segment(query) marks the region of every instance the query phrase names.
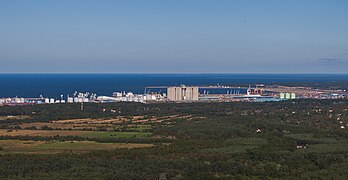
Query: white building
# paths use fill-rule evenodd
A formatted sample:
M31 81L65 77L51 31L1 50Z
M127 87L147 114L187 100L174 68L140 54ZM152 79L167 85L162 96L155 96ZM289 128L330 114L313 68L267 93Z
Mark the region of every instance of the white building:
M198 86L192 86L190 87L188 86L183 85L179 87L168 87L167 90L167 99L170 101L198 101L199 92L198 91Z

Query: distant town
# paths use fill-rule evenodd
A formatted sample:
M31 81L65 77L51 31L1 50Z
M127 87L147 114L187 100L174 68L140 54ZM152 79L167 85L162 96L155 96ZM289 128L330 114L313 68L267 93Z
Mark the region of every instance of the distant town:
M273 85L256 84L248 87L236 87L219 85L211 86L187 86L183 85L179 86L155 86L145 87L143 94L136 94L132 92L115 92L110 95L98 95L94 93L84 92L86 93L75 92L71 95L62 95L58 98L40 96L31 98L16 97L0 98L0 106L13 106L20 105L43 104L68 103L88 103L127 102L154 103L157 102L200 102L234 102L238 101L249 102L260 102L281 101L295 99L348 99L348 92L345 90L335 90L315 89L307 87L293 87Z

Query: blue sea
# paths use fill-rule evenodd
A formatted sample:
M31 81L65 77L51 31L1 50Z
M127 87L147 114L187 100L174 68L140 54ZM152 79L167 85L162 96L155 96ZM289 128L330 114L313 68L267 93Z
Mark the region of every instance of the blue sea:
M265 84L295 82L323 82L344 81L348 81L348 74L329 74L331 75L323 74L0 74L0 97L38 97L42 95L45 97L60 97L61 94L65 96L69 94L72 95L75 91L96 93L98 95L110 95L116 91L130 91L136 93L144 93L144 88L147 86L168 86L185 84L186 85L227 85L264 83Z

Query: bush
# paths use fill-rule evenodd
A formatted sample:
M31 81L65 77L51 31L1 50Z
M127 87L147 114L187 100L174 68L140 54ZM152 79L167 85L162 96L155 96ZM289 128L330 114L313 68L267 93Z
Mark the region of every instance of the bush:
M44 130L54 130L54 129L45 125L46 126L42 126L41 129Z
M14 126L14 130L15 129L19 130L17 129L23 129L19 126L18 125Z
M37 127L35 126L30 126L32 127L27 127L23 129L32 130L37 130Z

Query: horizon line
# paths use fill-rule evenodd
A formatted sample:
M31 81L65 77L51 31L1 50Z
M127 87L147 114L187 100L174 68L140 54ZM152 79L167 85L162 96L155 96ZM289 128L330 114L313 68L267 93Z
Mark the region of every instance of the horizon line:
M262 72L245 72L241 73L239 72L235 73L227 72L193 72L195 73L179 72L168 73L160 72L129 72L131 73L122 72L118 73L114 72L0 72L0 76L1 75L30 74L63 74L61 75L67 74L65 75L74 74L103 74L107 75L108 74L113 75L111 74L118 75L138 75L189 75L246 75L250 74L261 75L348 75L348 71L347 73L336 73L328 72L324 73L314 72L307 72L309 73L303 72L294 73L286 72L272 72L268 73Z

